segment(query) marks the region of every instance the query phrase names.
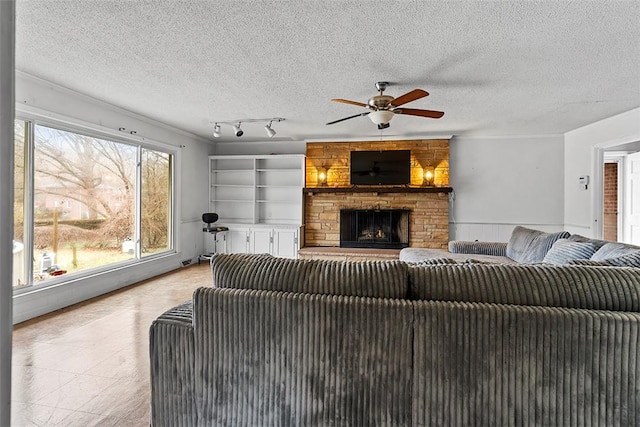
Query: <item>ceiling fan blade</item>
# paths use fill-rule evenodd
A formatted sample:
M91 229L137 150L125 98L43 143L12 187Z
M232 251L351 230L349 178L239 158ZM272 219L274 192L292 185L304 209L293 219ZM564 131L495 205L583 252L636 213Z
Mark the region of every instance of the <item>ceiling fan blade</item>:
M415 89L390 101L388 105L391 105L396 107L421 98L425 97L429 95L429 93L421 89Z
M394 110L394 114L402 114L418 116L432 118L436 119L441 118L444 114L444 112L438 111L427 110L417 109L412 109L404 108L402 109L398 109Z
M332 101L344 103L367 108L367 104L362 103L354 101L343 99L331 99Z
M361 116L364 116L369 114L369 112L366 112L362 113L347 117L340 119L327 123L325 124L328 125L329 125L344 121L350 119Z

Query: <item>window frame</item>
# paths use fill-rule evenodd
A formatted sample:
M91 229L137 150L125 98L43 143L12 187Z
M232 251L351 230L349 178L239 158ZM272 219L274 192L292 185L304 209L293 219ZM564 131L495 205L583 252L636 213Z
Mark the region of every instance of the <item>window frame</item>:
M179 147L135 135L118 132L73 120L53 117L41 113L17 110L13 121L22 121L26 122L25 135L25 159L24 236L25 259L34 259L35 254L33 244L34 239L35 165L34 161L35 149L35 130L38 125L65 132L69 132L136 147L136 166L135 218L136 244L133 258L98 267L53 277L41 282L33 282L34 269L32 262L26 262L25 274L28 279L28 285L13 289L13 296L25 294L102 274L111 270L141 265L160 258L176 255L178 251L179 224L177 216L178 191L177 166L179 162ZM141 237L141 214L142 210L141 197L142 192L141 155L143 148L164 153L170 156L169 169L170 195L167 237L168 249L155 253L143 256Z

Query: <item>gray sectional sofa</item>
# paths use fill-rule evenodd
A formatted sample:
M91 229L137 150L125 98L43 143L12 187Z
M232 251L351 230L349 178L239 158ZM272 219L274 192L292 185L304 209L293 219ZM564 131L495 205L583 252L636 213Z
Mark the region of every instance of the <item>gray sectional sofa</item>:
M197 288L191 301L171 309L154 321L150 329L151 387L151 424L157 426L293 426L640 425L640 268L600 266L559 266L547 264L482 264L413 265L401 261L355 262L286 259L256 255L217 255L212 258L213 287Z
M509 241L505 242L451 241L448 246L448 250L417 248L403 248L400 253L400 260L413 263L439 264L465 262L505 263L548 263L558 265L572 264L579 265L621 266L640 267L640 247L622 243L587 238L576 234L572 235L565 231L550 233L518 226L513 231Z

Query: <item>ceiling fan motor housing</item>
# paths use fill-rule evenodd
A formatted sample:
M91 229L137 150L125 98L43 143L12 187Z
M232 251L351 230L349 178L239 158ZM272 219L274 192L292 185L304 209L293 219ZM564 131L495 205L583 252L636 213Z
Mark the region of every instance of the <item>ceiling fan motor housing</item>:
M394 97L386 95L378 95L373 97L368 100L368 105L376 110L381 109L386 109L388 106L390 102L394 100Z

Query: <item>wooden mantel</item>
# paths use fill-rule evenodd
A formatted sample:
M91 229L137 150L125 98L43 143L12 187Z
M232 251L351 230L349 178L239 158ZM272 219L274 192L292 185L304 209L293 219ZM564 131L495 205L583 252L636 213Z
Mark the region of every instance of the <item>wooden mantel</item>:
M389 187L367 186L361 186L357 187L305 187L302 192L307 195L312 195L316 193L398 193L450 193L454 190L450 187Z

